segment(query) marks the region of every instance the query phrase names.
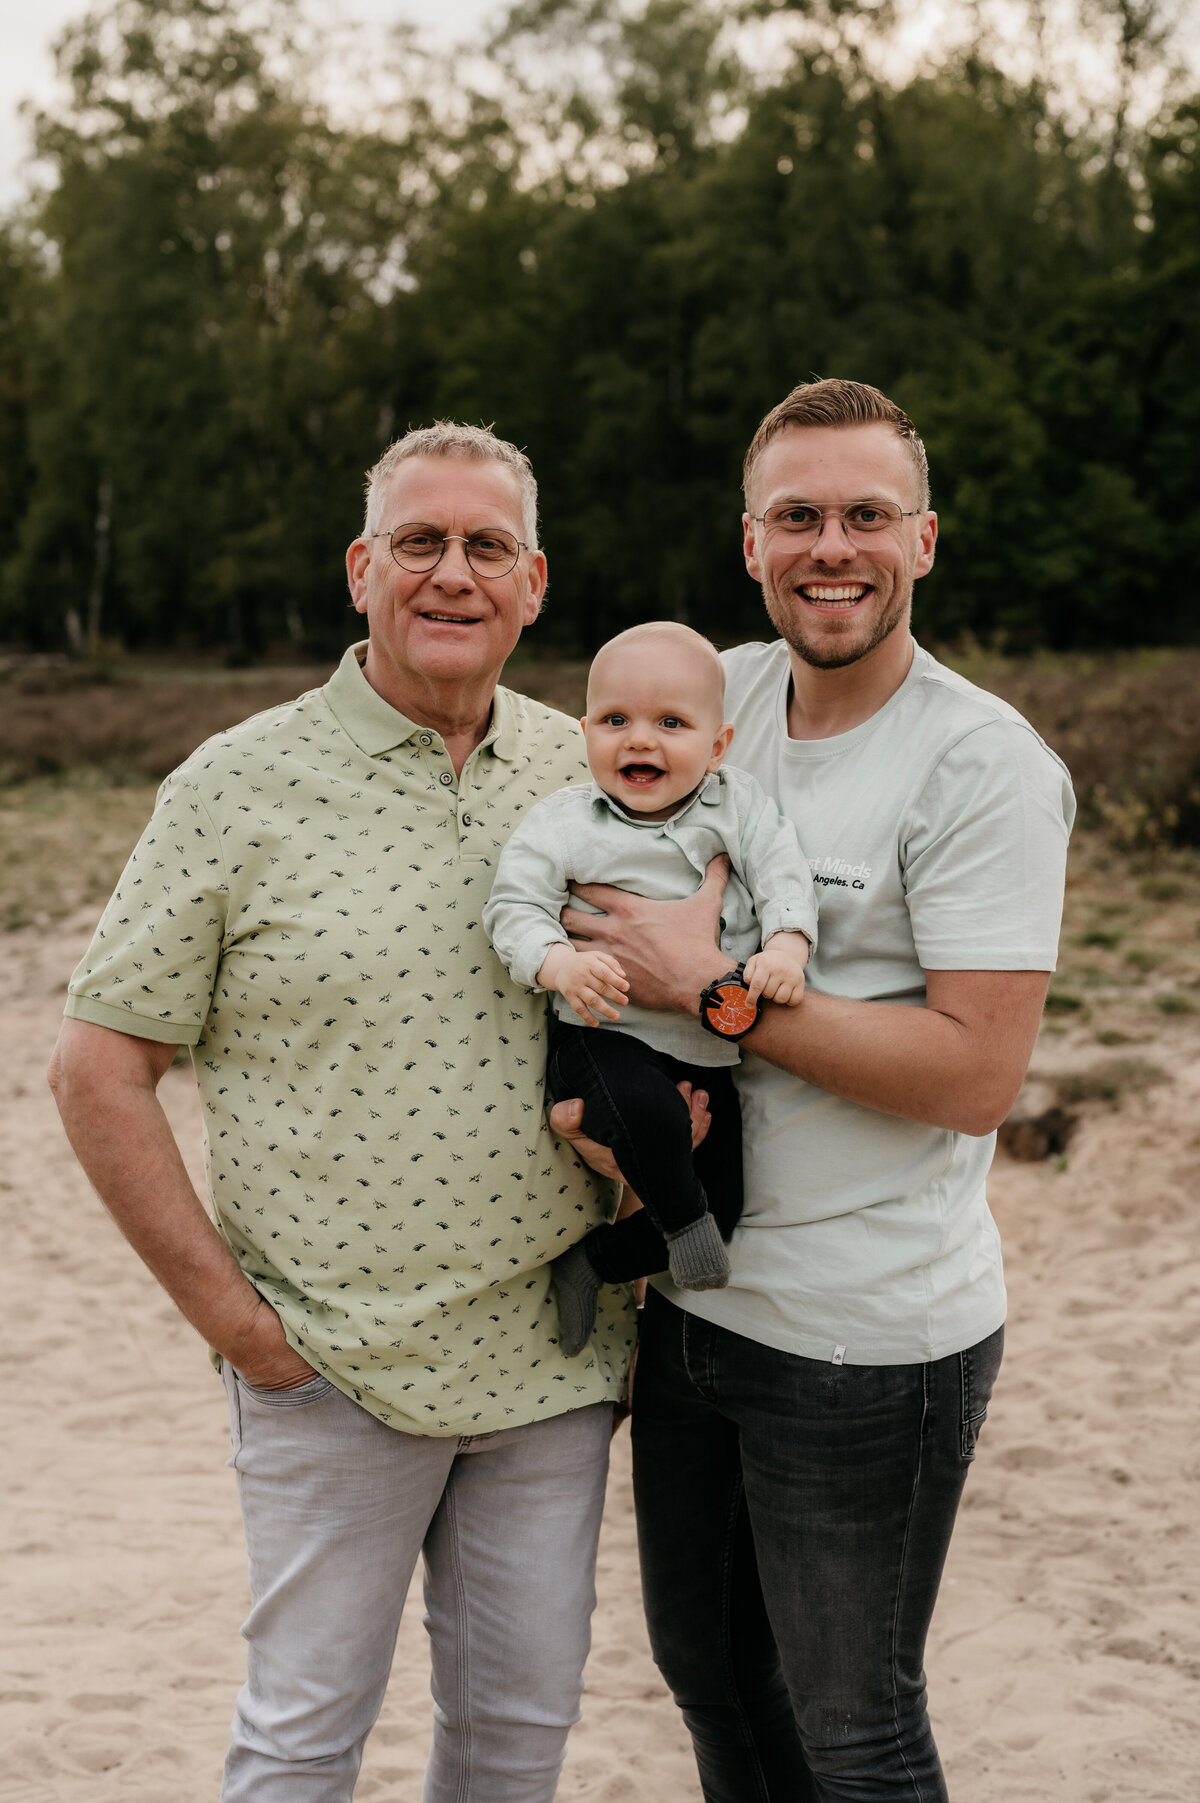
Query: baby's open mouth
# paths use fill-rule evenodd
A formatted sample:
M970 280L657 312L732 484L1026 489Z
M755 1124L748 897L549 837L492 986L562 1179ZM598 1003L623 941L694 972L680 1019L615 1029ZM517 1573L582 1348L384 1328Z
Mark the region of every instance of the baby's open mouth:
M621 767L620 774L624 781L643 786L648 786L666 773L654 765L642 763L632 763Z

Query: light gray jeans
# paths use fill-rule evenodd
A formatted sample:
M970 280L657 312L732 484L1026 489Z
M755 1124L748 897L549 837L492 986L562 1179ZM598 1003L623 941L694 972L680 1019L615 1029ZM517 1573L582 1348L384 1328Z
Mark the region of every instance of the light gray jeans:
M409 1435L385 1426L322 1378L287 1392L256 1392L226 1366L235 1467L249 1555L251 1610L242 1630L248 1645L248 1677L238 1697L221 1803L350 1803L365 1741L383 1700L405 1597L418 1554L424 1554L426 1619L432 1650L434 1729L422 1803L551 1803L571 1725L577 1718L595 1594L595 1554L604 1497L612 1411L608 1403L590 1406L539 1422L474 1436L439 1438Z

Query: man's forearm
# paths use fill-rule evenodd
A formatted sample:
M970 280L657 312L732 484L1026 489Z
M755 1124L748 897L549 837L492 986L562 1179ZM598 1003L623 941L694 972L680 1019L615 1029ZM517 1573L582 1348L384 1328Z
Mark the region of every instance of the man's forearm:
M259 1300L212 1223L191 1184L158 1098L120 1090L109 1096L102 1113L68 1087L62 1108L65 1129L82 1166L122 1233L192 1325L217 1349L229 1353L249 1325Z
M253 1365L281 1332L272 1312L241 1272L232 1253L217 1232L191 1182L154 1087L166 1049L128 1050L124 1035L108 1034L111 1045L91 1043L80 1023L67 1022L49 1075L67 1134L85 1172L126 1238L198 1333L236 1366Z
M770 1062L839 1097L888 1114L973 1135L989 1134L1005 1118L1019 1088L1035 1037L1048 977L1042 972L929 972L930 995L924 1007L842 999L808 991L799 1008L765 1006L762 1018L743 1044Z

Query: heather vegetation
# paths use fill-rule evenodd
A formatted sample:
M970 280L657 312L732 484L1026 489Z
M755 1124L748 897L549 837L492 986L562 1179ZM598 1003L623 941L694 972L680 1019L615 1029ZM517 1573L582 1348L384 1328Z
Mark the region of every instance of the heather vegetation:
M727 639L758 630L757 601L737 562L738 460L756 421L791 383L815 372L876 381L911 409L929 442L944 549L922 596L928 636L1019 652L1192 642L1200 505L1191 471L1200 407L1200 100L1174 79L1166 0L963 4L924 59L900 54L918 10L892 0L523 0L493 43L434 58L403 33L319 36L293 0L110 0L61 38L62 99L31 122L44 178L0 236L0 640L27 650L205 652L242 664L283 643L294 661L333 654L350 633L339 559L359 506L360 473L394 432L443 414L488 422L528 448L539 473L555 586L542 640L568 658L639 617L682 617ZM1146 791L1151 812L1185 806L1165 765Z

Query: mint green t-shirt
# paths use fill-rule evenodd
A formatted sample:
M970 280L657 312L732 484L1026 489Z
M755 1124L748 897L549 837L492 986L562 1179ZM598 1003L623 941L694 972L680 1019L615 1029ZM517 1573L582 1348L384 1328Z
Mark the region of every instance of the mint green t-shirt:
M819 898L820 938L805 975L812 991L903 1006L923 1005L926 970L1054 970L1060 922L1067 842L1075 808L1067 769L1013 708L942 666L918 646L904 684L873 717L847 734L801 742L786 733L791 664L785 643L745 645L725 654L728 717L737 727L728 762L750 771L800 829ZM745 1051L736 1078L742 1102L746 1202L732 1245L729 1288L700 1293L654 1281L681 1307L766 1345L819 1360L881 1365L930 1361L976 1344L1004 1322L1005 1296L999 1240L984 1193L996 1136L978 1138L890 1116L833 1096Z

